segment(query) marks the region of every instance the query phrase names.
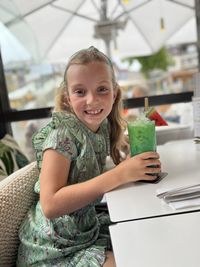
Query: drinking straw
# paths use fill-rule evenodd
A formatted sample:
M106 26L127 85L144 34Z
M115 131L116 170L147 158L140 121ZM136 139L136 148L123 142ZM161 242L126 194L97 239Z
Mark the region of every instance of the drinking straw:
M149 102L148 97L145 97L144 100L144 111L147 112L149 108Z

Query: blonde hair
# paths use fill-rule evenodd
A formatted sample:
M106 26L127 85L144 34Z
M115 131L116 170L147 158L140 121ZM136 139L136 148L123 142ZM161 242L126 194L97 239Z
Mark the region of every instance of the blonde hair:
M112 76L112 82L113 86L116 96L111 112L108 116L108 120L110 124L110 154L112 159L115 164L119 164L123 158L120 152L126 148L126 143L124 137L124 132L126 125L121 115L122 105L121 89L120 88L116 81L114 70L112 63L108 57L103 53L98 50L93 46L86 49L81 50L76 53L70 58L65 70L64 76L64 80L59 88L58 93L55 100L55 111L67 112L68 113L73 113L67 99L68 90L68 86L66 76L68 70L71 65L78 64L87 64L95 61L102 62L108 65L110 69Z

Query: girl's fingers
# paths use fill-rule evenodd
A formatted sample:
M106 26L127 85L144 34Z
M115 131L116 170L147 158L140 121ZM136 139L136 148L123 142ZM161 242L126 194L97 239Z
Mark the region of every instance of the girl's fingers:
M139 156L143 159L147 160L148 159L159 159L160 157L158 153L156 152L145 152L138 155Z
M160 167L146 167L145 170L145 174L148 173L155 174L153 173L158 173L162 170L161 169Z
M158 166L159 168L161 166L161 162L160 161L156 159L157 160L147 159L149 160L145 160L145 166L159 165Z

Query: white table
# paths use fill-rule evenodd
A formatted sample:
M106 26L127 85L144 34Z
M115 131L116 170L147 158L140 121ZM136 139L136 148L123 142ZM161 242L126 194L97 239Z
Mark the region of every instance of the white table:
M166 216L142 220L125 222L123 223L118 223L110 227L110 230L114 252L115 260L118 267L194 267L200 266L200 255L199 251L200 243L200 212L191 212L193 213L180 214L172 216Z
M168 176L157 184L131 183L106 194L106 198L110 215L111 221L116 222L159 216L186 211L189 209L174 210L160 200L156 195L157 189L164 188L168 189L198 183L200 183L200 151L197 150L193 140L187 139L189 140L183 140L170 142L157 148L161 158L162 170L168 172ZM198 210L200 207L190 208L190 210Z

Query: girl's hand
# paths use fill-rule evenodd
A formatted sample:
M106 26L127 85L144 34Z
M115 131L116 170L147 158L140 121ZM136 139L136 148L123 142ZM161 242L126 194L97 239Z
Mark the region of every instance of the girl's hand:
M151 174L159 173L161 170L161 163L159 159L159 154L156 152L145 152L130 158L128 158L118 165L115 169L117 174L121 180L122 184L127 183L132 181L147 180L153 180L157 178L157 176Z

